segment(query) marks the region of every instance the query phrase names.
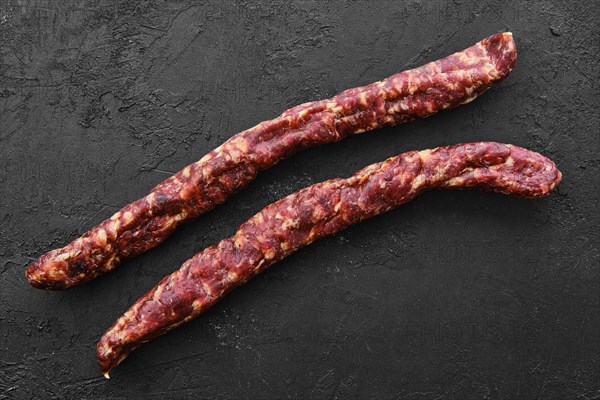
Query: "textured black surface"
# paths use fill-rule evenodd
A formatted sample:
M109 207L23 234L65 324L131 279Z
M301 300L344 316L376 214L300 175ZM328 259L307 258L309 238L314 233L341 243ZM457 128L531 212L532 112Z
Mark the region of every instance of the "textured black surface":
M599 171L598 62L600 39L595 16L600 10L597 2L546 1L521 3L470 0L461 2L323 1L198 3L191 1L163 2L23 1L3 0L0 4L0 398L336 398L340 399L545 398L599 398L599 290L598 201ZM460 50L493 33L505 30L514 32L519 54L516 68L505 82L470 104L423 120L350 138L344 142L309 150L273 168L225 205L178 230L166 243L84 287L62 292L45 292L31 288L22 275L27 265L45 251L65 244L234 134L301 102L327 97ZM240 223L267 204L308 184L351 173L363 166L405 151L473 140L491 140L518 144L553 158L565 176L557 192L545 199L530 201L477 192L430 192L404 207L307 247L233 293L202 317L138 350L106 380L99 374L93 350L101 334L134 300L199 250L232 233Z

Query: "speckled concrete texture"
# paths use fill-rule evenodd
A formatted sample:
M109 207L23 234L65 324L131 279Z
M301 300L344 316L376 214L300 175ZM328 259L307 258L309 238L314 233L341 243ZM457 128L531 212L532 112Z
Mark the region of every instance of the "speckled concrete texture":
M278 399L283 398L342 399L599 398L600 392L598 185L600 172L598 63L600 36L595 17L600 7L596 2L544 0L535 2L461 1L265 1L197 2L27 1L3 0L0 4L0 398ZM302 102L329 97L347 88L365 84L453 53L499 31L513 31L520 56L510 78L472 103L420 121L376 131L303 152L269 170L229 202L180 229L162 245L81 288L51 294L28 286L23 269L44 252L69 242L182 167L198 159L236 133ZM547 198L531 201L478 192L431 191L405 206L305 248L226 297L205 315L139 349L106 380L99 374L94 346L106 328L146 291L198 251L233 233L238 225L266 205L309 184L352 173L366 165L406 151L477 140L513 143L552 157L565 176L558 189Z

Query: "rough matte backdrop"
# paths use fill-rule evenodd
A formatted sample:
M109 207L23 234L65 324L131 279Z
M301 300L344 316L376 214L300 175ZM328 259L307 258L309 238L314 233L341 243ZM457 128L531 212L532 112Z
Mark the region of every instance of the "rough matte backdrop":
M230 2L160 1L1 1L0 6L0 398L122 398L267 399L290 398L335 399L600 398L599 355L599 72L599 2L549 0L532 2L476 1L234 1ZM63 245L234 134L299 103L331 96L344 89L368 83L462 49L487 36L505 29L514 32L519 54L516 69L506 81L470 104L424 120L360 135L339 143L308 150L262 174L253 184L221 207L180 229L164 244L86 286L63 292L44 292L28 286L23 273L27 265L45 251ZM475 140L491 140L518 144L553 158L565 176L558 190L547 198L531 201L472 191L432 191L401 208L304 249L231 294L203 316L135 352L107 381L99 374L94 348L103 331L143 293L199 250L233 233L239 224L267 204L305 186L333 177L347 176L363 166L409 150Z

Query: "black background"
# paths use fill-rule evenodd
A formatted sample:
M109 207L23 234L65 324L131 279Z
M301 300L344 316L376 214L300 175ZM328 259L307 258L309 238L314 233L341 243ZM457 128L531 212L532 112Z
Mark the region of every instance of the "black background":
M307 398L320 399L599 398L598 102L599 2L554 1L519 2L477 1L404 2L385 1L197 2L2 1L0 9L1 54L0 185L0 398ZM297 104L331 96L344 89L365 84L466 48L484 37L506 29L514 33L519 54L515 70L507 80L472 103L419 121L350 138L342 142L306 151L262 174L253 184L218 209L179 229L166 243L84 287L62 292L46 292L30 288L22 272L41 253L65 244L236 133ZM307 247L237 290L200 318L139 349L105 380L98 371L94 348L103 331L147 290L199 250L233 233L239 224L267 204L304 186L334 177L347 176L363 166L409 150L475 140L490 140L518 144L553 158L565 175L559 189L547 198L531 201L472 191L434 191L401 208Z

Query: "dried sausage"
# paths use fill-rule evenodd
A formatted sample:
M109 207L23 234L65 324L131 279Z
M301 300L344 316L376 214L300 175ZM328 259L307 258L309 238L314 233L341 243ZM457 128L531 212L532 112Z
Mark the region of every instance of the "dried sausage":
M302 247L318 239L338 232L353 224L385 212L409 201L425 190L432 188L474 188L529 198L544 196L553 190L560 181L561 174L552 161L541 155L516 146L490 142L479 142L456 145L429 150L409 152L366 167L347 179L335 179L313 185L288 196L268 206L241 225L234 235L206 249L184 263L179 270L168 276L142 297L106 331L97 346L97 355L102 371L105 375L140 345L196 317L209 308L230 291Z
M214 208L252 181L258 173L305 148L338 141L350 135L405 122L469 102L506 77L513 68L516 58L516 49L511 33L501 33L489 37L462 51L415 69L399 73L381 81L362 87L347 90L330 99L308 103L287 110L280 117L259 124L234 136L202 158L156 186L147 196L128 205L65 247L47 252L29 266L26 275L32 285L39 288L57 290L80 285L114 268L125 259L138 255L156 246L167 238L179 224L190 220Z

